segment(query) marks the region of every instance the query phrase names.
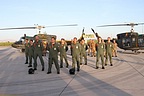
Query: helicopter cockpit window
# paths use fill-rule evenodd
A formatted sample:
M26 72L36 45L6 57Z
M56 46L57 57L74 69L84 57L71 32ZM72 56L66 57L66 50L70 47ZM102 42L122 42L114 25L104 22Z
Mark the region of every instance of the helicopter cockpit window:
M138 45L140 46L144 46L144 39L143 38L139 38L138 41Z
M116 36L118 37L119 40L120 38L120 36Z
M24 38L22 36L19 40L20 42L24 42Z
M139 39L138 40L139 43L143 43L143 39L141 38Z

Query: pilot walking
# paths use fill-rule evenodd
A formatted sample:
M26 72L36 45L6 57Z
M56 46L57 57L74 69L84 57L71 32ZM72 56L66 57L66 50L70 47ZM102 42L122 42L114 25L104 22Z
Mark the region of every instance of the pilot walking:
M25 54L26 60L25 64L28 64L29 54L29 43L27 38L25 41Z
M104 54L105 46L103 42L102 44L102 40L100 36L98 39L98 43L96 44L97 52L96 56L97 54L96 59L96 69L100 68L99 67L99 63L98 65L99 61L99 57L100 59L101 57L102 69L106 69L104 67Z
M37 57L39 57L42 67L42 71L44 71L44 61L42 57L43 46L41 41L40 41L38 36L35 37L34 48L34 70L37 70Z
M71 46L72 54L72 68L75 69L75 65L77 62L77 71L80 71L80 61L79 63L80 59L79 61L80 57L79 58L81 51L81 45L77 42L77 38L75 37L74 36L73 42Z
M66 68L68 68L69 64L68 64L66 52L68 49L68 47L66 43L64 38L62 38L61 41L60 48L59 46L60 50L60 68L63 68L63 59L64 59L66 64Z
M113 47L113 43L110 41L111 39L109 36L107 40L109 40L105 43L106 55L105 65L107 65L108 61L108 58L109 56L110 66L113 66L112 61L112 55Z
M84 39L82 39L80 43L81 44L81 48L80 59L80 65L82 65L82 60L83 56L84 58L85 63L83 64L87 65L87 56L86 51L88 48L87 44L86 44Z
M52 37L51 40L50 44L48 44L47 48L49 52L49 57L48 66L48 70L47 74L50 74L51 72L52 64L54 61L55 66L57 70L57 74L60 74L60 70L58 62L58 58L59 46L56 42L56 38L54 37Z
M29 47L29 66L27 67L32 67L32 57L34 60L34 51L33 40L30 40Z

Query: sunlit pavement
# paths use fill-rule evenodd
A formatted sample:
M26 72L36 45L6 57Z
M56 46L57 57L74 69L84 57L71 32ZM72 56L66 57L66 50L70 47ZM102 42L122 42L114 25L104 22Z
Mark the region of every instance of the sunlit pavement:
M17 49L16 49L9 47L0 47L0 96L132 96L144 96L144 53L134 54L130 51L125 52L121 50L119 50L118 55L118 57L113 57L113 66L108 65L104 67L106 68L105 69L101 69L101 64L99 69L95 69L95 63L96 57L89 57L88 55L88 65L81 65L80 73L76 71L76 75L69 75L69 69L71 68L72 60L70 53L69 51L68 53L68 61L70 65L69 68L61 68L61 70L60 74L57 74L54 64L53 63L52 73L50 74L46 74L47 72L48 61L48 57L43 57L45 62L45 71L41 71L41 65L39 59L38 60L38 70L33 74L32 75L28 74L28 69L29 69L27 64L23 64L25 63L25 58L24 53L22 53Z

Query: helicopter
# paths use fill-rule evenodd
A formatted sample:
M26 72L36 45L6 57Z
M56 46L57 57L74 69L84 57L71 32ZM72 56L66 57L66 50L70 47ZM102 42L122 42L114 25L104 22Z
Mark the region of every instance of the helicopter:
M118 34L117 33L117 37L116 42L118 43L118 47L125 50L131 50L135 52L136 54L138 50L144 50L144 34L137 34L139 33L134 31L134 26L141 25L143 25L144 23L128 23L126 24L120 24L108 25L96 26L99 27L103 27L118 26L130 26L131 28L130 32L126 32Z
M77 26L77 24L62 25L47 26L41 26L37 24L33 24L36 26L30 27L20 27L8 28L4 28L0 29L1 30L13 30L17 29L21 30L28 29L38 29L38 31L39 33L33 36L27 36L25 33L24 36L20 37L20 39L12 44L11 46L14 48L20 49L22 53L23 52L25 51L25 45L24 47L25 41L26 39L30 40L34 40L35 36L39 36L39 39L42 41L44 48L44 55L46 51L45 50L46 50L46 46L50 41L51 37L56 37L54 38L58 37L55 35L51 35L44 33L46 34L42 34L41 31L42 28L51 27L57 27L72 26Z

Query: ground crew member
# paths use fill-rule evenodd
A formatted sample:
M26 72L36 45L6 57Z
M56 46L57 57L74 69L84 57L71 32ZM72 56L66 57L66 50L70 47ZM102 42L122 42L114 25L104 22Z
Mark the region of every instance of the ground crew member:
M84 56L85 65L87 65L87 56L86 51L88 48L87 44L86 44L84 39L82 39L80 45L81 43L81 47L80 60L80 65L82 65L82 59Z
M60 48L60 68L63 68L63 59L64 59L66 64L66 68L68 68L69 64L68 64L66 52L68 49L67 43L66 43L64 38L62 38L61 41L59 48Z
M50 74L51 72L52 64L54 61L55 66L57 70L57 74L60 74L60 70L58 62L58 58L59 46L56 42L56 38L54 37L52 37L51 40L50 44L48 44L47 48L49 52L49 57L48 66L48 70L47 74Z
M90 41L88 43L88 55L92 56L91 55L91 53L92 45L91 47L92 43L92 40L90 38Z
M115 40L113 40L113 48L114 46L113 52L113 56L117 57L117 44Z
M37 70L37 57L39 57L42 67L42 71L44 71L44 61L42 57L43 46L41 41L40 41L38 36L35 37L34 48L34 70Z
M72 54L72 68L75 69L75 65L77 62L77 71L80 71L80 64L79 60L80 56L79 58L80 55L81 47L79 43L78 44L77 39L78 38L74 37L73 42L71 46Z
M109 56L110 66L113 66L112 61L112 56L113 44L110 40L112 39L109 37L106 39L108 40L105 45L106 53L106 57L105 64L106 66L108 62L108 58Z
M30 40L29 47L29 66L27 67L32 67L32 58L34 58L34 51L33 40Z
M99 63L98 65L99 61L100 56L101 57L102 69L106 69L104 67L104 54L105 46L103 42L102 44L102 40L100 36L98 39L98 43L96 45L97 50L96 63L96 69L100 68L99 67Z
M29 43L27 38L25 41L25 54L26 60L25 64L28 64L29 54Z
M91 57L95 57L96 55L96 44L94 40L93 39L91 45L92 49L91 47L92 54Z

